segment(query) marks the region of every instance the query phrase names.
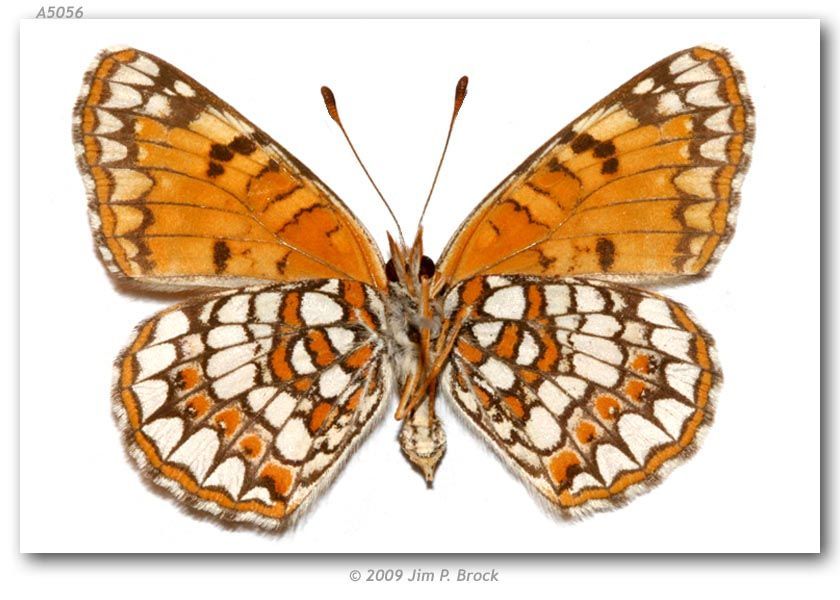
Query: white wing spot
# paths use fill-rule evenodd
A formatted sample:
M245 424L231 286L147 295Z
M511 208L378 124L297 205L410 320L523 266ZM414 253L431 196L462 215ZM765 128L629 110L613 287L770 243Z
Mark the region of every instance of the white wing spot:
M303 420L298 417L287 422L278 435L275 444L277 449L283 457L289 460L299 461L305 458L309 450L312 443L312 438Z
M159 66L146 56L139 56L136 60L131 63L131 66L149 75L154 76L159 75Z
M174 84L174 88L176 92L183 96L188 97L195 96L195 91L187 84L181 80L177 80Z
M725 133L730 133L733 131L730 125L730 117L732 109L730 106L715 113L705 120L704 124L706 128Z
M264 292L255 296L255 313L258 321L266 323L275 323L278 319L278 312L280 305L282 294L275 292Z
M326 398L331 398L336 396L342 392L346 387L350 380L351 376L338 365L334 365L322 373L319 379L319 390L322 396Z
M98 138L101 154L99 161L102 164L118 161L124 159L127 155L128 151L126 146L113 140L106 138Z
M524 365L530 365L539 355L539 348L534 338L530 333L526 331L519 346L516 360L517 364Z
M666 380L671 387L687 399L693 402L695 398L695 392L697 381L700 375L701 371L700 367L694 364L682 363L671 363L666 366L665 371Z
M133 384L130 388L137 398L140 405L141 413L141 420L145 421L164 404L168 396L169 386L166 381L159 379L151 379Z
M670 309L666 302L657 298L645 298L639 302L637 311L640 318L648 322L658 325L669 327L676 327L676 323L672 319Z
M493 275L495 276L488 276L485 280L488 286L492 288L504 287L511 284L510 280L506 278Z
M315 292L308 292L303 295L300 311L301 317L306 324L312 326L333 323L342 319L344 315L344 311L340 305L327 295Z
M472 330L474 336L481 346L486 348L492 345L497 339L503 324L499 321L492 321L490 322L481 322L473 325Z
M570 493L576 494L584 489L594 487L602 487L602 484L589 473L579 473L573 480L570 489Z
M325 330L332 346L337 350L339 354L344 354L352 348L355 340L355 335L351 330L341 327L330 327Z
M624 471L637 469L638 465L613 445L605 444L598 447L596 451L596 460L600 474L607 486L611 485L617 475Z
M282 392L277 397L266 409L264 414L269 423L276 428L281 427L292 413L297 405L297 399L286 392Z
M562 285L548 285L543 288L546 302L546 313L549 315L562 315L568 313L571 305L570 286Z
M140 368L137 378L138 382L165 369L175 361L177 356L175 346L169 343L165 343L145 348L136 353L135 357L139 364Z
M321 291L332 294L339 294L339 279L331 279L325 284L316 289Z
M651 341L654 347L673 356L680 358L687 361L691 360L689 356L690 346L691 334L685 331L673 329L656 328L651 335Z
M193 474L198 482L202 482L214 460L220 444L217 432L209 428L203 428L191 436L182 444L178 447L168 460L185 465Z
M633 93L638 94L644 94L648 92L653 89L655 83L653 79L649 77L639 82L633 89Z
M272 504L270 493L266 487L258 486L251 489L243 495L241 499L242 501L251 500L256 500L266 505L270 505Z
M219 321L223 323L243 323L247 321L250 295L240 294L232 297L224 303L224 304L218 311L216 315Z
M593 357L615 365L619 365L623 363L624 357L618 345L610 340L593 336L578 334L573 334L570 338L573 347L577 350Z
M729 136L723 136L709 140L700 146L700 153L703 157L720 162L728 162L728 157L726 151L728 142L730 138Z
M622 416L617 424L620 435L638 462L643 463L651 450L655 447L672 441L668 435L648 420L637 414L630 413Z
M182 337L178 343L182 360L189 360L194 358L205 351L205 346L202 340L200 332Z
M575 298L578 312L598 312L604 310L605 306L605 301L603 296L596 288L589 286L575 286Z
M203 487L219 487L227 491L230 496L235 499L239 496L244 481L245 473L245 466L241 459L232 456L220 464L203 483Z
M116 72L110 77L110 80L121 83L144 86L153 85L153 80L143 73L135 69L125 65L120 65Z
M144 112L149 115L161 119L169 116L171 110L168 98L160 94L155 93L147 101L143 109Z
M521 319L524 314L526 306L526 302L524 290L521 286L510 286L499 290L495 292L486 299L483 306L483 311L499 319Z
M685 107L679 97L675 92L671 91L660 95L657 106L657 111L663 115L671 115L680 113L684 111Z
M671 64L669 69L672 74L680 73L698 65L700 62L696 60L688 54L683 54L675 59Z
M105 108L116 108L121 109L130 108L139 105L142 101L142 96L138 90L130 86L114 82L109 82L109 90L110 96L106 102L102 105Z
M444 301L444 313L447 317L451 316L460 304L460 284L448 293Z
M222 348L243 343L247 341L247 336L245 328L241 325L223 325L214 328L209 331L207 335L207 344L212 348Z
M158 419L148 424L142 428L143 433L151 439L157 448L162 459L166 459L174 447L180 440L183 434L184 426L183 421L178 417Z
M726 106L725 100L721 98L718 92L719 84L718 80L697 85L689 90L686 95L686 100L690 103L696 106L710 107L717 106Z
M663 426L673 439L677 439L680 435L685 421L694 413L694 409L674 399L667 398L658 400L654 402L654 416Z
M190 325L188 317L181 310L175 310L166 314L159 319L155 327L155 331L152 344L156 344L186 334L189 330Z
M213 390L219 399L224 400L232 398L246 391L254 386L256 382L257 368L255 364L249 363L217 380L213 385Z
M587 382L577 377L561 376L554 377L554 379L558 386L574 398L579 400L582 399L585 394L587 387Z
M614 387L618 382L620 375L619 371L613 367L599 360L583 354L575 353L573 360L574 368L576 374L583 378L594 382L605 387Z
M570 331L575 331L580 328L583 317L582 315L570 314L559 317L556 317L554 321L555 326L558 328Z
M545 379L536 392L538 397L548 409L556 415L561 416L572 401L572 399L555 384Z
M268 401L274 397L278 390L275 387L267 386L265 387L257 388L249 392L247 398L247 402L250 408L255 411L261 411Z
M206 370L208 376L212 378L220 377L253 359L258 349L258 344L254 342L251 343L232 346L216 352L208 359Z
M596 335L602 337L610 337L621 330L621 325L617 319L611 315L597 314L591 314L586 316L581 332Z
M513 386L515 380L515 376L512 370L505 364L494 357L490 357L482 364L479 370L490 383L495 387L503 389L508 389Z
M562 438L562 431L558 423L549 411L542 407L537 406L532 408L525 429L534 446L542 450L548 450L558 445Z
M718 76L707 62L695 67L680 74L673 82L677 84L682 84L704 82L718 79Z

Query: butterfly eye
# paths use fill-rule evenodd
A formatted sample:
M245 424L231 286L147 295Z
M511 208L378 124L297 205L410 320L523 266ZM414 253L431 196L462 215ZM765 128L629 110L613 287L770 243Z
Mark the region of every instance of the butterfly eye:
M389 259L385 266L385 272L387 279L391 282L398 282L398 277L397 272L394 264L393 259Z
M429 257L424 255L421 259L419 269L419 273L420 277L425 277L429 278L433 276L435 272L435 264L433 260Z

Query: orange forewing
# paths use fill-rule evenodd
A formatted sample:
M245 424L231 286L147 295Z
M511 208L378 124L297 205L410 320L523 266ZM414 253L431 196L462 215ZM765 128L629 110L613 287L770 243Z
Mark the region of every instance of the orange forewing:
M752 107L745 90L742 73L733 66L726 53L698 47L672 55L633 78L543 145L485 199L457 232L443 253L439 269L452 282L485 273L555 276L589 274L607 275L619 279L653 279L690 276L707 272L731 236L740 180L748 165L750 144L753 136Z
M256 280L288 281L339 276L383 288L385 280L382 259L368 233L341 201L299 161L203 86L157 57L132 49L103 53L86 77L83 91L75 111L74 128L79 166L89 187L91 219L100 253L111 271L143 283L179 287L194 285L233 286Z

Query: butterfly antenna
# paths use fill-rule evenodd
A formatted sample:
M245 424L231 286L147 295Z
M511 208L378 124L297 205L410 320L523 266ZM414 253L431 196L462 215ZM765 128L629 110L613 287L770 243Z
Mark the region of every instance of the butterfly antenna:
M421 225L441 170L442 165L447 151L456 118L467 94L468 76L462 76L457 83L456 87L454 107L445 143L432 184L422 210L420 218L418 222L418 232Z
M326 86L321 86L321 93L325 103L328 112L333 121L338 125L353 153L356 159L387 209L395 224L403 247L406 246L404 236L398 220L393 211L368 171L356 150L345 129L341 121L338 111L334 94L330 88Z

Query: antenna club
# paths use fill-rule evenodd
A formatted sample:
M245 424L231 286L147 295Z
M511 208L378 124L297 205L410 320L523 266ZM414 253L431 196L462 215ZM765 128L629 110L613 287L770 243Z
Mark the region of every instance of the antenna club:
M326 86L321 86L321 92L325 105L330 116L337 124L341 125L334 94L330 88Z
M453 118L457 115L465 99L467 92L468 81L469 81L467 76L462 76L459 80L456 86L455 100L455 104Z

